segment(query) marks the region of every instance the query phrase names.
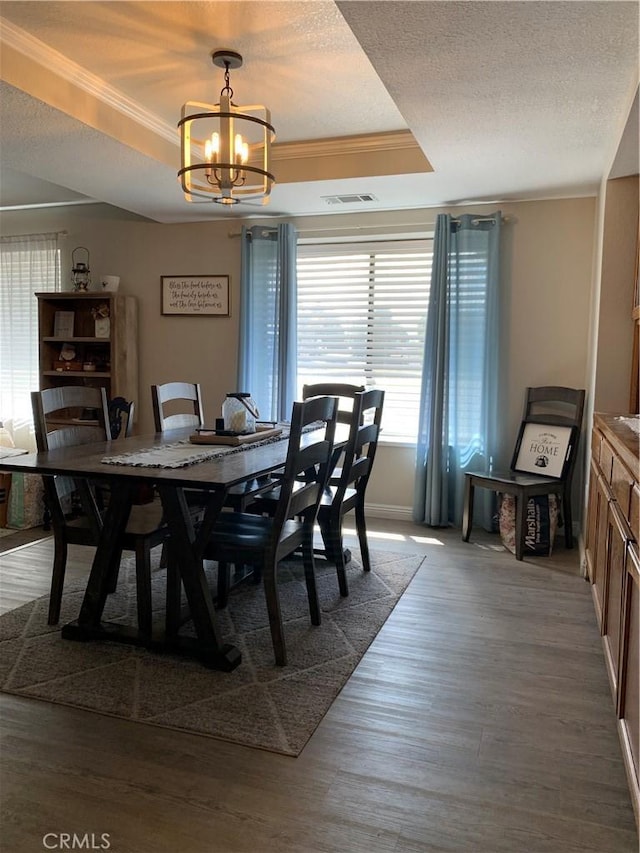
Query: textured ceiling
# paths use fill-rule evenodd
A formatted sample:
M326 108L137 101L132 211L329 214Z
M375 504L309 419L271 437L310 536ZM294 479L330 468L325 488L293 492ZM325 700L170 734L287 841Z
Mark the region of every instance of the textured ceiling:
M358 205L357 210L384 210L477 201L592 194L612 160L638 82L638 4L634 2L411 2L348 0L193 2L4 2L0 3L1 87L0 204L15 205L91 198L107 202L158 221L192 221L230 216L335 213L325 196L371 192L376 200ZM210 51L229 46L244 55L244 66L231 74L237 103L267 103L277 132L274 169L277 181L268 207L240 205L227 212L212 204L188 205L177 185L178 153L176 123L185 100L217 101L222 73L211 65Z

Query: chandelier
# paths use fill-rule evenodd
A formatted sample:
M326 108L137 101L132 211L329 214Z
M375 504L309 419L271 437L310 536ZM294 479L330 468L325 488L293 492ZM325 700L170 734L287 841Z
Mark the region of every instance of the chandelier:
M203 199L225 205L232 205L240 202L259 200L259 204L266 204L275 179L270 170L270 147L276 133L270 122L270 111L262 105L238 106L233 103L233 90L230 84L230 69L240 68L244 61L239 53L229 50L217 50L212 53L213 64L224 69L224 83L218 104L213 105L192 101L183 104L179 125L181 137L181 167L178 174L187 202L197 202Z

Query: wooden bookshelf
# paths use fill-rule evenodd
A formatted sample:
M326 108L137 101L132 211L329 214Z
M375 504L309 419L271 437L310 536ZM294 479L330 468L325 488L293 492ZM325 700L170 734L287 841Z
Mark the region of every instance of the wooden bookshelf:
M104 387L109 399L120 395L129 401L138 401L138 359L137 306L136 297L114 293L47 292L34 294L38 301L39 345L39 373L40 389L68 385L84 385ZM108 337L96 336L96 312L106 306L109 316ZM72 313L72 326L69 319Z

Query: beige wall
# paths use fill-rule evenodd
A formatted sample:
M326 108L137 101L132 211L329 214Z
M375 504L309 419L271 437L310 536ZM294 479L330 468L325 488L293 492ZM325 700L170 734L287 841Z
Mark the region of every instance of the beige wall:
M4 234L67 230L63 245L64 286L70 288L71 251L77 246L88 247L94 283L103 274L121 275L121 290L138 297L140 318L139 341L140 377L139 430L153 429L149 385L174 379L196 380L202 385L207 420L217 417L225 393L236 387L240 239L228 235L240 231L238 220L182 225L164 225L148 222L104 204L33 211L6 212L0 216L0 231ZM501 204L500 208L509 219L503 228L503 255L505 371L504 460L508 462L521 412L524 389L527 385L553 384L586 387L589 306L594 229L595 198ZM211 274L231 276L231 313L230 318L162 317L160 311L160 276L179 274ZM412 502L414 455L412 447L381 447L368 494L373 512L408 517ZM322 232L322 236L375 231L402 233L431 230L439 209L395 213L310 217L294 223L308 235ZM492 212L495 208L471 207L470 212ZM456 208L448 211L458 215L468 209Z
M598 334L596 350L596 366L593 398L594 410L604 412L628 412L631 381L633 323L632 319L633 287L637 258L639 194L638 174L607 181L606 187L602 252L601 299L598 308Z

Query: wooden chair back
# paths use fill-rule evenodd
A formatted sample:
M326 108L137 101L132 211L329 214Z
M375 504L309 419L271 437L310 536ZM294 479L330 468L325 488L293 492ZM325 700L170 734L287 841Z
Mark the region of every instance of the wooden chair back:
M535 423L539 422L581 428L582 422L585 398L585 389L577 389L561 386L543 386L541 387L528 387L525 392L525 398L523 416L523 421Z
M64 446L107 440L111 439L106 389L83 386L61 386L32 392L31 396L36 442L39 451L54 449L52 443L58 440L51 437L51 433L60 432L68 432Z
M151 386L151 391L155 428L155 432L163 432L168 430L188 427L197 428L204 425L204 417L200 385L196 383L178 382L171 382Z
M63 386L31 392L32 408L37 449L42 452L111 439L105 388ZM74 519L80 512L85 520L68 540L76 544L96 544L102 525L102 520L95 493L85 480L56 475L42 477L47 510L50 514L56 536L68 527L68 519ZM94 416L85 423L77 423L89 410Z
M109 400L108 407L109 421L112 439L116 439L121 436L124 437L130 437L132 433L134 418L135 405L133 401L126 401L124 397L119 396Z
M334 499L339 502L343 500L347 489L355 488L363 499L376 454L380 432L385 392L380 389L373 389L355 394L349 437L345 448L343 465L337 483Z
M350 423L353 409L353 401L356 394L365 390L365 386L342 383L329 382L325 383L304 384L302 392L303 401L314 396L329 396L338 398L338 410L337 419L338 423Z
M297 517L303 518L305 522L313 524L318 512L319 503L330 473L330 466L335 436L338 403L336 397L314 396L305 401L294 403L292 413L287 455L282 476L279 482L279 496L273 517L273 531L276 541L287 520ZM325 425L322 435L308 432L310 425L321 422Z

